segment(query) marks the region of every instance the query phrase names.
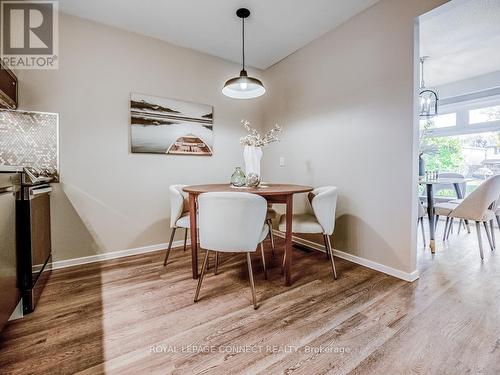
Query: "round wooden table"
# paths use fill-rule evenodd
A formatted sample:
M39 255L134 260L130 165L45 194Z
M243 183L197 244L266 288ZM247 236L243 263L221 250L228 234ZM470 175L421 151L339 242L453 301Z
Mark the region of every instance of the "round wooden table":
M190 227L192 260L192 270L194 279L198 278L198 264L197 225L196 204L198 195L209 192L246 192L256 194L265 198L268 203L277 204L286 204L286 222L285 245L285 252L286 256L285 263L285 283L288 287L292 282L291 274L292 258L292 224L293 202L293 195L299 193L304 193L312 191L313 187L299 185L287 184L272 184L264 183L255 188L245 187L234 187L229 184L213 184L186 186L182 190L189 194Z

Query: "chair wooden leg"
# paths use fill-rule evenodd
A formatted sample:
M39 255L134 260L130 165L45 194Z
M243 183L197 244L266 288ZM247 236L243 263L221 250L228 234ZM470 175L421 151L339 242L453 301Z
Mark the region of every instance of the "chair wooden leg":
M424 222L423 218L420 218L419 220L420 222L422 236L424 249L426 246L426 240L425 235Z
M472 233L471 232L469 224L469 221L468 220L464 220L465 226L467 230L468 234Z
M493 252L494 248L492 240L489 229L489 226L487 222L483 222L483 223L487 237L490 248Z
M323 238L325 250L326 258L329 259L329 252L326 236L327 235L323 234Z
M332 247L331 248L330 236L327 236L328 244L329 249L330 257L332 268L334 279L337 279L337 274L334 259Z
M447 231L448 231L448 227L450 219L450 218L448 215L446 219L445 227L443 235L443 243L446 239Z
M273 233L272 220L268 218L267 223L269 230L269 236L271 244L272 255L274 258L275 254L275 250L274 237Z
M215 253L214 270L214 275L217 275L218 273L219 257L219 252L216 251Z
M450 221L448 229L448 234L447 232L446 239L448 240L450 233L454 232L453 231L453 226L454 218L451 218Z
M497 224L500 231L500 216L498 215L496 215Z
M337 276L335 264L333 254L332 248L331 247L330 236L326 235L323 235L324 237L325 246L327 254L329 254L329 257L331 261L332 270L333 276L336 281L337 277Z
M458 235L460 234L461 228L463 224L463 220L461 219L460 219L458 227L457 234Z
M327 242L327 236L323 234L323 238L325 247L326 258L327 260L330 259L330 253L329 248Z
M481 260L485 259L484 258L482 243L481 233L481 229L480 222L478 221L476 221L476 228L478 240L479 247Z
M252 298L255 311L259 307L256 300L255 286L254 281L252 269L250 253L248 251L247 254L247 261L249 277L252 295Z
M189 229L190 228L185 228L184 242L184 246L183 250L185 253L186 249L187 241L187 237Z
M492 240L493 245L493 249L496 249L496 243L494 227L494 220L490 220L490 233Z
M163 266L165 267L167 263L170 253L173 241L173 239L175 234L176 228L174 227L171 232L168 248L166 252L164 261Z
M260 244L261 254L262 261L264 273L264 277L266 281L267 279L267 273L265 257L264 248L262 241Z
M199 293L201 288L202 283L205 273L207 266L209 254L209 250L206 250L206 252L199 279L195 295L194 302L197 302L199 297Z

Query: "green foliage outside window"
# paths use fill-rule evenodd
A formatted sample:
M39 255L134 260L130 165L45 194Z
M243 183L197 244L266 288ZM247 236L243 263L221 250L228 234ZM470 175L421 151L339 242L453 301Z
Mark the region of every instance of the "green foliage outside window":
M461 140L457 137L437 137L435 138L427 138L426 142L428 148L435 151L423 155L426 165L426 171L452 172L461 172L466 168L462 150ZM441 190L436 193L437 196L450 197L455 198L456 192L452 189L444 189L446 190ZM421 194L423 194L423 188L421 187Z
M431 171L438 171L442 172L447 171L452 171L459 172L465 168L464 158L462 152L462 146L460 140L456 137L437 137L427 139L427 144L435 146L435 152L423 156L426 163L426 170Z

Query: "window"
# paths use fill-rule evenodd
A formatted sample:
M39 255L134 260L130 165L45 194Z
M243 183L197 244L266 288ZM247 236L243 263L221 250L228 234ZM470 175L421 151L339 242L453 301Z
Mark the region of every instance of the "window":
M445 127L456 126L456 122L457 114L455 113L450 113L448 114L438 115L434 120L434 126L437 128L443 128Z
M493 175L500 174L500 95L483 98L453 102L449 100L443 100L444 104L439 107L439 115L432 119L421 121L421 151L426 164L426 171L451 172L459 173L468 178L466 193L470 193L484 180ZM436 196L455 197L455 191L447 189L437 192Z
M456 136L438 137L430 138L426 140L428 150L424 156L427 170L431 171L446 172L457 172L469 179L466 186L466 194L470 193L484 180L495 174L500 174L500 131L492 132L469 134ZM438 196L455 198L456 192L452 189L442 189L435 194Z
M500 105L495 106L491 106L483 108L469 110L469 124L475 124L484 123L494 121L500 121Z
M439 115L428 120L421 119L420 124L421 129L426 128L430 135L438 137L494 131L500 130L500 94L479 98L467 99L467 97L474 95L470 94L455 98L444 98L438 108Z
M435 117L429 120L423 119L420 120L420 125L421 129L425 127L425 125L429 122L430 127L435 129L439 128L443 128L455 126L457 125L457 114L455 113L449 113L447 114L442 114Z

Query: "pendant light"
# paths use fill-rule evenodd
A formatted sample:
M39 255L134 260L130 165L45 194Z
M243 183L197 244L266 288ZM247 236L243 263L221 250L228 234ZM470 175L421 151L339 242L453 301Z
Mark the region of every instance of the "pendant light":
M436 116L438 113L438 96L436 92L432 90L425 88L424 75L424 62L430 57L426 56L420 57L421 74L421 78L419 98L419 117L429 119Z
M261 81L255 78L248 76L245 67L245 19L250 16L250 11L245 8L239 8L236 13L237 16L242 19L242 69L239 76L228 80L223 87L222 92L225 96L238 99L250 99L258 97L264 94L266 91Z

